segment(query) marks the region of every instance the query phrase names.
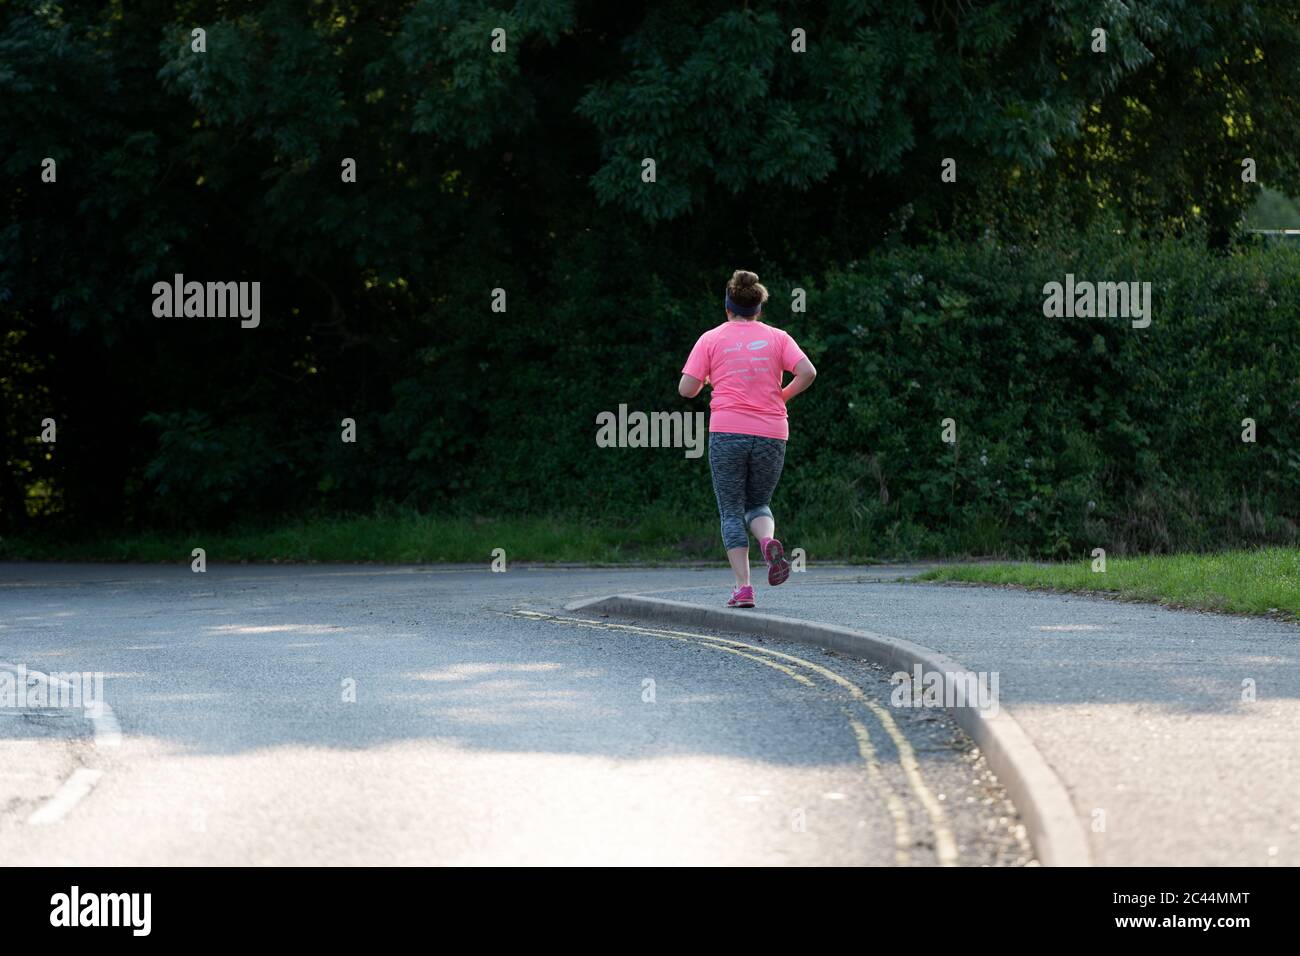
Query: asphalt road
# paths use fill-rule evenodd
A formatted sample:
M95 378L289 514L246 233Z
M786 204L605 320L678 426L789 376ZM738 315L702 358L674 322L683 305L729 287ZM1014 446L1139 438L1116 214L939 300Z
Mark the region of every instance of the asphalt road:
M975 671L999 675L999 704L1012 713L1067 787L1097 865L1244 866L1300 866L1300 624L1171 609L1145 604L998 588L889 583L889 571L866 574L837 573L758 592L759 611L881 632L944 652ZM717 600L715 587L688 586L655 591L658 597L705 603Z
M941 711L889 708L889 677L871 666L800 646L698 632L577 619L561 609L568 600L620 591L696 588L708 581L710 600L726 593L715 570L552 570L465 568L212 565L201 575L187 567L0 564L0 667L50 694L45 675L102 672L108 708L93 715L48 703L0 711L0 861L9 864L580 864L1021 865L1032 859L1015 811L965 738ZM801 576L783 591L810 593L856 572L830 569Z

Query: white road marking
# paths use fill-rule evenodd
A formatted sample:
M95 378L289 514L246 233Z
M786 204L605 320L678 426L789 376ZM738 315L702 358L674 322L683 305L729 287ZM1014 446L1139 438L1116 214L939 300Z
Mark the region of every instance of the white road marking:
M98 713L89 713L96 747L120 747L122 737L120 725L111 707L105 703L100 703Z
M37 826L54 824L64 818L84 797L88 795L102 776L102 771L88 768L79 768L66 780L55 794L26 820L29 825Z
M103 770L78 767L60 787L53 796L28 817L27 824L37 826L50 825L64 818L94 787L103 775ZM95 747L119 747L122 739L121 727L111 706L101 700L83 710L91 726ZM67 681L39 671L25 669L26 678L45 683L47 688L46 701L57 697L47 690L52 686L71 691L73 686ZM22 674L17 666L0 662L0 666Z

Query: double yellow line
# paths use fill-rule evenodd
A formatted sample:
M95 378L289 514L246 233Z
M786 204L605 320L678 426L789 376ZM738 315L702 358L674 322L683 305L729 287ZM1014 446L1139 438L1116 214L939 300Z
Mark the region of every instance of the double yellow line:
M528 619L598 629L623 631L685 642L749 659L778 671L801 685L817 687L809 674L819 677L846 691L853 703L866 710L878 723L894 745L908 789L923 808L930 822L937 861L940 865L951 866L958 864L957 844L947 822L943 806L925 782L914 749L890 713L853 682L824 666L796 656L733 639L673 630L555 615L526 609L515 609L510 615ZM869 781L883 799L893 822L895 842L895 863L908 866L914 842L905 803L884 774L868 729L851 706L842 706L841 710L853 733Z

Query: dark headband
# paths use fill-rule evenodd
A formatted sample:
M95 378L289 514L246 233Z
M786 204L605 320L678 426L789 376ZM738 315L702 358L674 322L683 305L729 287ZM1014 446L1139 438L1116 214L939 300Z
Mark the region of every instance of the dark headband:
M752 306L741 306L734 302L730 295L729 290L725 294L725 305L727 310L738 316L748 318L757 315L761 309L761 302Z

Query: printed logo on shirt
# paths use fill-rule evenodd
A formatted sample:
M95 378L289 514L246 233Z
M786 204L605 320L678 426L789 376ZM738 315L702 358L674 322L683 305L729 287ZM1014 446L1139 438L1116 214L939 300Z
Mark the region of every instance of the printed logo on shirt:
M767 347L768 341L764 339L749 342L747 348L752 351L753 351Z

